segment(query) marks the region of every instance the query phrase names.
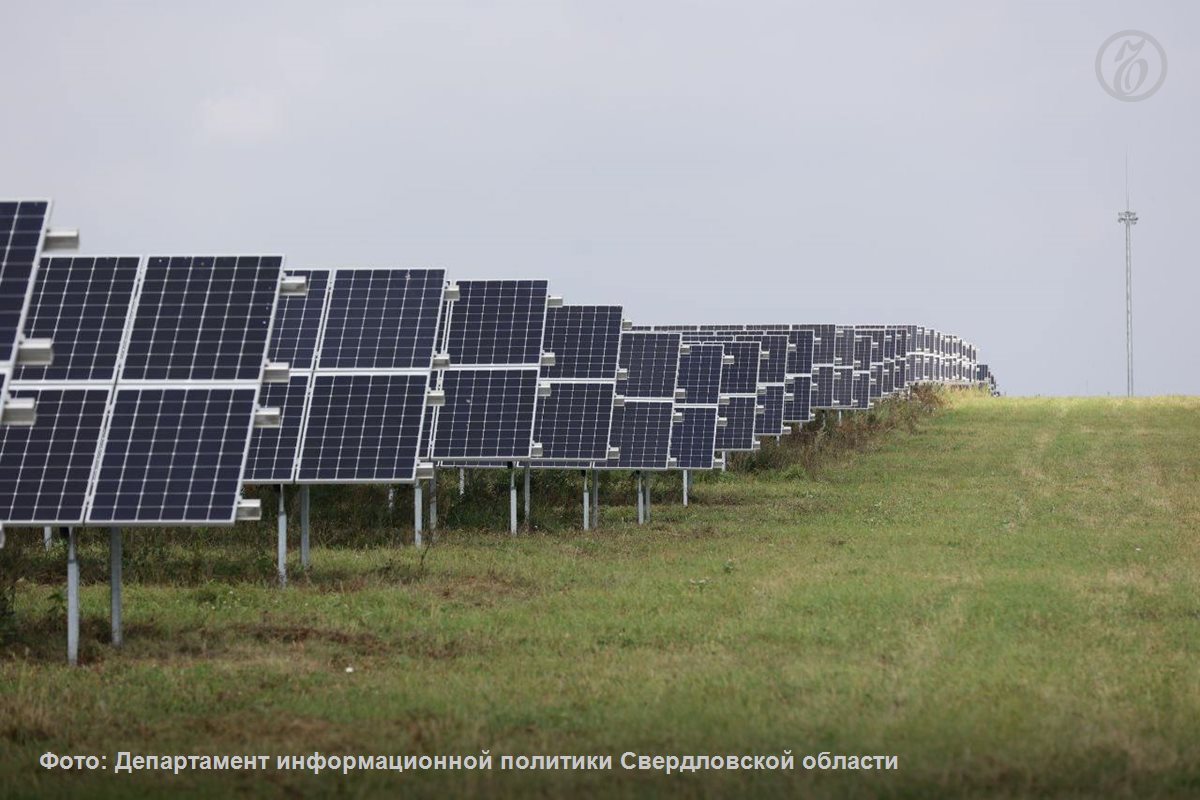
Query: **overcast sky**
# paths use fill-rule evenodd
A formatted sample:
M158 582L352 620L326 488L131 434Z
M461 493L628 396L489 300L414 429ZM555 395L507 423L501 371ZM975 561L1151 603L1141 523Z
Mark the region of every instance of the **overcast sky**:
M1135 329L1138 393L1200 393L1196 323L1200 289L1195 244L1200 216L1200 4L1180 2L963 3L459 2L420 3L9 3L0 12L0 50L8 67L0 86L0 196L50 196L57 226L81 228L86 253L283 252L292 266L436 266L456 277L545 277L568 302L621 303L636 322L887 322L929 324L974 340L1010 394L1124 393L1124 247L1117 213L1124 203L1124 157L1129 152L1135 227ZM1160 92L1143 102L1120 102L1103 91L1094 73L1097 50L1112 33L1132 28L1150 32L1164 47L1170 68Z

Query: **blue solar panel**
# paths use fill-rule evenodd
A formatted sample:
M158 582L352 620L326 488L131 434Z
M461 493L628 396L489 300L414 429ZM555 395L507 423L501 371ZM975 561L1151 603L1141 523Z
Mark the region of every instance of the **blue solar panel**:
M83 523L90 478L97 455L110 389L102 388L13 389L11 396L35 398L37 421L32 427L0 426L0 519L6 523L27 524L79 525Z
M337 271L333 280L320 350L319 365L321 369L430 369L445 284L445 273L441 270L355 269Z
M268 383L263 385L258 403L264 407L278 407L282 413L279 428L258 428L253 431L245 476L246 483L283 483L292 481L302 432L305 406L310 390L310 373L299 373L292 376L287 383Z
M812 411L813 401L817 391L815 387L815 376L805 375L799 375L794 378L794 382L786 395L784 406L784 421L790 423L794 422L803 423L810 421L813 416Z
M717 429L716 440L716 449L728 451L744 451L753 449L755 438L755 419L758 402L755 396L731 396L720 410L720 415L727 420L726 425Z
M428 379L425 374L318 374L314 376L305 434L297 472L298 481L323 483L346 482L407 482L415 480L418 447Z
M524 460L530 458L538 378L537 369L510 369L446 370L442 377L442 388L446 396L445 405L438 409L432 449L433 457L439 460L468 459Z
M613 382L555 382L549 397L539 399L534 439L542 445L543 459L584 460L591 461L607 459L615 387Z
M760 358L757 380L758 384L777 383L785 382L788 347L788 336L781 334L740 334L735 337L738 341L756 341L760 343L762 353L768 354L765 358Z
M627 380L620 382L619 390L628 398L672 398L676 387L680 352L681 336L676 333L626 332L621 339L619 365L628 371Z
M88 522L96 524L229 524L234 522L258 388L117 388Z
M677 461L676 466L681 469L712 469L716 444L716 436L718 411L716 406L685 406L678 409L683 416L683 421L673 427L671 441L671 454Z
M754 394L757 390L761 345L757 342L727 342L724 346L726 355L733 355L734 363L725 367L722 373L721 393L726 394Z
M833 382L834 390L834 408L850 408L853 404L853 389L854 371L848 362L847 366L839 366L834 368Z
M453 303L448 332L448 350L452 366L535 364L540 363L546 314L547 282L541 280L513 281L463 281L458 283L460 298Z
M29 302L31 286L49 214L49 202L40 200L19 200L15 201L0 201L0 362L14 361L24 314Z
M630 469L664 469L668 467L671 450L673 403L668 400L627 400L622 407L614 408L611 437L611 442L620 449L618 458L609 460L605 466L609 468Z
M763 413L758 414L755 429L756 435L776 436L780 434L784 425L783 415L785 395L785 390L783 384L772 384L765 387L765 393L759 399L759 405L763 409Z
M814 373L813 377L816 387L813 394L812 405L814 409L830 409L835 407L835 380L836 370L832 365L814 365Z
M28 338L52 339L54 358L51 366L20 366L15 369L14 381L110 381L114 379L141 262L140 257L55 257L43 259L36 278L33 296L25 322L25 333Z
M618 306L565 305L560 307L547 309L544 349L555 354L555 365L543 369L542 376L551 380L571 378L586 379L611 379L615 377L622 331L622 308Z
M149 257L121 378L125 380L259 380L262 373L282 264L280 256L240 256L206 257Z
M721 343L705 344L695 342L690 344L689 353L680 356L678 372L678 386L686 391L685 403L715 405L719 399L724 349Z
M278 299L268 356L270 361L287 363L292 370L311 369L315 359L330 272L324 269L296 270L288 269L287 275L305 278L307 283L306 293L298 296L282 296Z
M855 408L864 410L870 408L871 382L871 376L870 372L855 372L853 375L853 391L852 404Z

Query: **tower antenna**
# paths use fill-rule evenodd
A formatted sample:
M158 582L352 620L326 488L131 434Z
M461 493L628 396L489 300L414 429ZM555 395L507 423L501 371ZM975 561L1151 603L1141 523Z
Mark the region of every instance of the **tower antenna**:
M1118 221L1125 226L1126 329L1127 396L1133 397L1134 393L1133 321L1132 282L1131 228L1138 222L1138 215L1129 208L1128 153L1126 153L1125 170L1126 209L1118 215Z

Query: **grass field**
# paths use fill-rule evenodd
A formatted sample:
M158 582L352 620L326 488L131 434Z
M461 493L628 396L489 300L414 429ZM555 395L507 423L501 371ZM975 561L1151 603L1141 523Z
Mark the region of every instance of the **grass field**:
M333 510L316 494L313 569L282 592L272 586L272 524L192 535L128 532L126 539L126 648L116 653L107 646L106 538L99 532L84 533L83 667L63 666L63 555L26 542L19 557L15 626L0 653L0 797L300 794L440 796L592 793L838 797L1039 796L1188 797L1200 792L1200 399L958 399L945 408L818 464L788 463L701 479L688 510L678 504L675 479L661 478L651 525L634 526L631 490L606 484L601 531L572 529L576 508L539 496L549 530L513 538L501 533L506 508L497 496L492 531L452 526L425 555L394 545L377 489ZM508 753L794 753L798 769L781 772L713 772L680 776L615 768L611 772L464 772L303 776L296 773L113 776L114 753L265 753L287 753L480 753ZM806 772L799 760L820 752L898 755L897 772ZM36 765L44 752L109 755L110 772L47 773ZM358 531L345 521L373 515ZM390 524L408 527L406 510Z

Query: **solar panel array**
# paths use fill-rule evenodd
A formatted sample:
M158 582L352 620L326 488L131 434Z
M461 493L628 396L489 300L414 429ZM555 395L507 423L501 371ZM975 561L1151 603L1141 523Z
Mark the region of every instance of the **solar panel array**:
M626 331L621 307L551 303L546 281L484 280L448 284L443 270L345 268L292 270L287 278L304 280L306 293L281 297L282 256L40 257L49 213L48 201L0 201L0 401L31 401L38 412L30 425L0 425L0 522L51 525L228 524L236 520L243 480L267 483L414 482L424 459L443 465L504 465L521 461L543 467L590 466L609 469L710 469L718 451L755 450L761 437L778 436L822 410L863 409L922 382L978 383L995 389L995 378L971 342L925 326L804 324L664 326ZM53 361L39 364L26 340L52 340ZM279 427L254 427L262 406L279 409Z
M459 298L449 303L444 350L449 356L449 366L440 372L439 387L445 394L445 405L434 411L431 445L431 458L443 464L529 460L533 453L535 422L548 297L546 281L464 281L457 283Z
M37 417L32 427L0 426L0 522L47 525L230 524L236 519L251 428L255 418L282 263L279 256L63 257L42 260L24 327L25 337L53 341L53 360L49 366L18 365L10 384L14 397L36 399Z
M679 333L663 332L629 331L620 338L619 365L625 372L624 378L618 380L618 390L625 400L613 412L610 443L619 449L617 457L608 459L601 467L612 469L662 470L671 467L671 441L675 420L674 408L682 342Z
M682 399L674 406L682 415L682 421L675 426L671 442L671 456L675 458L679 468L705 470L713 468L718 426L725 423L719 412L724 354L724 345L719 342L710 343L692 342L687 345L687 351L680 356L678 388L683 390Z
M549 395L538 398L534 439L542 446L541 462L557 465L564 460L588 463L608 460L623 320L621 306L564 305L547 309L544 349L554 355L554 363L542 369L541 376L549 389Z

